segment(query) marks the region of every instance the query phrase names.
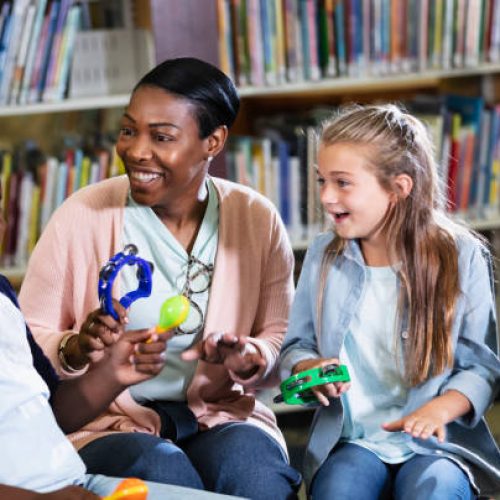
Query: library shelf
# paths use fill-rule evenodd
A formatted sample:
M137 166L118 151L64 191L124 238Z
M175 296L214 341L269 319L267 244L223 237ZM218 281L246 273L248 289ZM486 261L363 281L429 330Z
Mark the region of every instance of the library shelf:
M129 100L130 94L120 94L116 95L100 96L74 99L67 99L55 102L45 102L19 106L0 106L0 117L17 116L75 111L98 109L119 108L117 107L126 106Z
M360 75L349 77L325 78L314 81L309 80L292 83L285 83L273 86L261 86L257 87L249 86L239 87L239 93L242 98L259 98L313 94L320 92L327 93L341 94L346 92L359 91L365 92L390 89L394 90L417 89L422 88L437 87L441 81L450 79L467 77L476 78L480 76L494 75L500 73L500 64L492 64L488 63L470 67L432 70L427 70L420 72L397 73L376 75Z

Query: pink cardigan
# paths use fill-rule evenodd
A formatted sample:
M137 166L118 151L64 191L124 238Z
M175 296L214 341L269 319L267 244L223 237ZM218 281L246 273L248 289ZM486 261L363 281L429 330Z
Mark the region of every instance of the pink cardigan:
M222 366L199 362L187 395L188 404L197 417L201 428L208 428L227 421L247 421L265 430L286 449L273 412L254 397L255 390L275 385L277 381L275 367L285 331L293 292L293 254L281 219L270 202L253 190L221 179L213 178L219 198L219 239L212 285L206 319L205 334L215 331L226 331L249 337L267 359L269 369L260 371L247 381L234 379ZM80 190L72 196L55 212L44 231L31 257L19 297L21 308L36 339L62 377L76 376L62 371L57 354L59 342L66 332L79 330L88 313L99 307L97 289L99 269L111 256L121 250L124 208L129 187L128 178L124 176L104 181ZM109 432L136 431L159 434L160 419L155 412L134 402L127 389L110 406L108 411L70 437L77 448Z

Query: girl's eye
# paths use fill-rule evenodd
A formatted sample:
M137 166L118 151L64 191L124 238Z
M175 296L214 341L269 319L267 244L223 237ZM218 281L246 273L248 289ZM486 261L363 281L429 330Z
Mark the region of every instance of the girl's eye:
M317 182L319 186L323 186L325 183L325 179L321 177L317 177Z
M337 183L340 188L347 187L349 184L349 182L341 179L339 179L338 178Z

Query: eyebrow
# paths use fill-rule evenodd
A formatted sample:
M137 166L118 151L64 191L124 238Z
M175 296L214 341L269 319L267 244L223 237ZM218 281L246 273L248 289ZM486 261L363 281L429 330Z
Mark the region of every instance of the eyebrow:
M148 127L152 128L165 127L172 127L180 130L181 128L178 126L170 122L154 122L156 123L152 123L148 124ZM136 121L132 116L125 112L123 116L127 118L131 121L135 123L136 123Z

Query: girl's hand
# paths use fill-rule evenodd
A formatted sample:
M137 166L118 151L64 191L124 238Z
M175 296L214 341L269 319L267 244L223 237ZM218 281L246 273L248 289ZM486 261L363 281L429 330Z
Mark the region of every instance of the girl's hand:
M444 442L446 435L446 430L445 423L439 415L430 411L426 411L426 407L423 407L410 414L392 422L382 424L382 428L389 432L404 432L416 438L427 439L434 435L435 435L440 443Z
M319 385L310 389L313 393L321 405L325 406L329 406L330 403L329 398L334 398L339 396L350 388L350 382L337 382L333 383L330 383ZM292 373L296 374L303 371L332 364L340 364L338 358L321 358L317 359L310 359L299 362L293 368Z
M444 442L446 435L446 424L455 420L469 413L472 409L472 405L468 398L463 394L456 390L451 389L429 401L409 415L405 416L398 420L388 423L383 424L382 428L389 432L395 432L400 431L405 432L416 438L427 439L433 435L436 436L439 442Z
M250 378L253 375L262 367L266 365L266 361L261 354L259 350L244 337L239 337L233 334L227 333L211 333L204 339L182 353L181 358L187 361L199 359L211 363L224 365L226 369L233 372L236 376L242 379Z

